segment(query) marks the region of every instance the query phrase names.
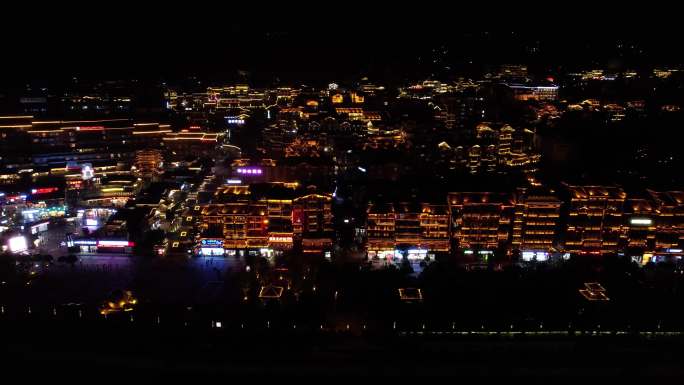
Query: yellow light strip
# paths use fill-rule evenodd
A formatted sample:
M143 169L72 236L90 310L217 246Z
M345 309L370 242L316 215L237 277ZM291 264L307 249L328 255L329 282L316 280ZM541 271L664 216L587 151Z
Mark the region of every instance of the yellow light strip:
M171 130L160 130L158 131L134 131L133 134L136 135L157 134L164 133L170 133L173 131Z
M0 116L0 119L32 119L33 117L34 116L25 115L23 116Z

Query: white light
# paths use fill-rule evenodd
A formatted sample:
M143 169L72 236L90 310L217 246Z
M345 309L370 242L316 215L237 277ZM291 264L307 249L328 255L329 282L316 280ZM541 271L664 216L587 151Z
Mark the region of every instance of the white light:
M666 252L675 253L680 253L684 250L677 248L670 248L666 250L668 251Z
M124 247L129 246L129 242L128 241L108 240L101 240L96 244L99 246L103 246Z
M224 255L224 249L222 248L201 248L200 250L200 254L205 255L211 256L216 255Z
M364 168L359 166L358 168L360 171L365 173L366 172L368 171Z
M525 261L532 261L534 258L535 254L534 252L526 251L524 252L522 252L522 259Z
M8 241L9 250L12 252L17 252L24 251L28 249L26 238L23 236L15 236L17 237L10 238Z
M242 183L240 179L228 179L227 182L229 184L240 184Z
M638 225L650 225L652 224L652 220L648 218L632 218L630 221L631 224Z
M472 250L466 250L465 249L464 254L469 255L470 255L474 253Z
M82 167L81 172L81 176L83 180L87 180L92 179L94 175L94 171L91 165L89 164L84 164Z
M77 240L73 241L74 246L75 245L96 245L97 243L96 241L92 240Z
M89 226L97 226L98 222L97 219L93 219L90 218L86 219L86 225Z
M344 219L344 223L349 223L349 219Z

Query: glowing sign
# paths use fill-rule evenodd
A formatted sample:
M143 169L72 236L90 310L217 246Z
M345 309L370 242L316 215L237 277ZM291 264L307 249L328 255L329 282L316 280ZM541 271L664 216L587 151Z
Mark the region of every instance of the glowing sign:
M31 192L33 194L45 194L58 191L59 189L56 187L46 187L48 188L44 188L32 189Z
M203 246L215 246L222 247L223 245L223 241L219 239L202 239L199 243Z
M287 243L291 243L293 242L293 238L288 236L272 236L270 237L269 238L269 242L274 242Z
M15 236L17 237L10 238L8 241L9 250L12 252L17 252L24 251L28 249L26 238L23 236Z
M204 247L200 249L200 254L203 255L213 256L215 255L217 256L224 255L225 251L222 247Z
M86 218L86 226L97 226L98 222L97 219Z
M91 164L83 164L81 168L81 176L82 180L87 180L92 179L94 175L94 171Z
M243 182L239 179L228 179L227 182L229 184L240 184Z
M679 248L669 248L665 251L672 253L681 253L683 250Z
M549 254L546 252L522 251L522 259L525 261L534 261L532 260L541 261L545 261L549 259Z
M632 218L630 221L631 224L636 225L651 225L653 221L651 220L653 219L645 218Z
M247 175L260 175L264 172L261 168L253 167L240 167L236 170L238 174Z
M232 124L241 125L245 123L245 120L238 117L225 117L227 124Z
M73 243L75 245L89 245L87 246L93 245L91 246L97 245L97 241L93 240L74 240Z
M426 249L410 249L406 251L410 254L425 254L429 251Z
M117 240L101 240L97 241L97 246L100 247L123 247L134 246L133 242Z

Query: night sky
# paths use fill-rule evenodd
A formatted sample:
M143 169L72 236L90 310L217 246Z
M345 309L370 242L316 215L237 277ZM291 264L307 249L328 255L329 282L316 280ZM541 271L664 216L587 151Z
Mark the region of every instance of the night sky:
M514 16L441 12L435 9L408 11L400 15L348 5L335 5L346 13L293 14L266 6L262 9L233 8L205 13L176 8L172 16L151 6L141 9L123 6L100 9L94 13L82 9L55 17L47 13L27 16L2 26L4 57L1 81L6 84L19 84L26 81L61 82L73 76L98 79L121 79L130 78L173 81L195 76L214 82L248 79L250 83L268 85L278 82L293 83L356 80L363 76L382 82L398 82L429 77L447 78L456 74L479 76L491 66L503 63L526 63L533 72L549 73L575 67L639 68L681 62L683 55L678 43L684 33L663 19L656 29L649 27L644 20L635 21L611 15L590 14L596 18L559 21L555 13L535 12L519 19ZM466 32L470 29L482 31L484 26L501 27L492 32ZM610 21L622 23L613 27Z

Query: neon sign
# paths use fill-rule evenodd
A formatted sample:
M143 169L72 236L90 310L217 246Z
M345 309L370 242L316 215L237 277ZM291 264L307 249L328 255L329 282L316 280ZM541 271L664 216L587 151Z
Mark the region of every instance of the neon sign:
M236 170L238 174L247 175L260 175L264 172L261 168L253 167L240 167Z
M223 241L218 239L202 239L199 243L203 246L215 246L222 247L223 245Z

